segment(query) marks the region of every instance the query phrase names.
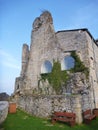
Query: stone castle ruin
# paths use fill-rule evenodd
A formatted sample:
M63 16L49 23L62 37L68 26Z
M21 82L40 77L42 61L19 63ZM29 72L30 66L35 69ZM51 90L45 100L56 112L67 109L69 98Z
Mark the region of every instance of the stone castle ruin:
M91 109L96 108L98 108L98 40L95 40L87 29L64 30L62 31L55 32L53 25L53 20L51 15L49 11L44 11L40 16L35 19L33 23L33 27L31 35L31 42L30 49L27 44L23 44L22 57L22 65L20 77L16 78L14 95L17 102L18 106L30 113L37 116L42 117L47 117L51 116L54 111L71 111L75 112L77 117L76 119L77 123L81 123L82 121L82 111L83 111L89 108ZM41 80L41 75L50 74L52 71L54 64L54 60L55 62L59 61L61 67L61 71L66 71L66 72L69 76L68 80L66 84L61 84L59 91L57 94L55 90L49 82L48 79L44 80ZM80 60L83 68L84 67L84 71L81 71L81 64L75 72L69 70L73 69L74 70L78 63L75 57L71 54L74 53ZM61 73L57 73L58 76Z

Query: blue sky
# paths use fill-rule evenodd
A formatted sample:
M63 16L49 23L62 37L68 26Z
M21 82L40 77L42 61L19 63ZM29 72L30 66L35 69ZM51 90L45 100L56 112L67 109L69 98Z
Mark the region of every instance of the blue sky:
M9 94L13 93L14 89L15 78L19 76L20 75L21 65L21 59L22 47L23 43L28 43L26 44L30 45L31 36L32 24L35 18L39 16L43 10L47 10L50 11L53 17L55 31L64 30L76 29L83 28L88 28L93 37L96 39L98 38L98 0L0 0L0 92L6 92Z

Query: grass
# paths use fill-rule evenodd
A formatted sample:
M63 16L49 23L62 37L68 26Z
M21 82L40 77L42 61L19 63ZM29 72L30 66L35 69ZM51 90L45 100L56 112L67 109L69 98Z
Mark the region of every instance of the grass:
M31 116L20 110L16 110L18 111L14 114L8 114L8 116L4 123L0 126L0 130L98 130L98 117L97 119L92 121L90 125L80 124L82 125L76 125L73 127L71 127L65 123L57 123L54 125L52 124L50 120L44 119L39 118Z

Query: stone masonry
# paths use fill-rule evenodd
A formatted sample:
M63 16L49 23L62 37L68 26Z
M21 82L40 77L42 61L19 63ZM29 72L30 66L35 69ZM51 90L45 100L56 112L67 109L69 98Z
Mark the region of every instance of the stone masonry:
M17 100L18 106L22 108L32 114L42 117L48 117L55 111L73 111L77 113L77 123L81 123L82 121L82 111L89 108L93 109L94 108L98 108L98 40L94 40L94 39L88 30L89 29L84 29L66 30L55 32L53 24L53 19L50 13L51 12L45 11L40 16L35 19L33 23L33 27L31 35L31 42L30 49L27 44L23 44L22 55L22 65L20 77L16 78L14 94ZM70 79L65 87L63 85L60 95L57 95L50 84L46 81L44 82L40 82L40 85L38 84L40 79L40 74L46 73L47 67L45 63L49 62L48 63L52 66L53 66L53 60L57 61L58 59L61 65L61 70L64 70L66 65L64 61L64 60L67 56L71 57L71 51L75 51L77 55L78 55L85 66L89 68L89 76L87 80L86 76L82 73L81 72L70 74Z
M0 101L0 124L2 124L5 120L7 118L8 112L9 103L6 101Z

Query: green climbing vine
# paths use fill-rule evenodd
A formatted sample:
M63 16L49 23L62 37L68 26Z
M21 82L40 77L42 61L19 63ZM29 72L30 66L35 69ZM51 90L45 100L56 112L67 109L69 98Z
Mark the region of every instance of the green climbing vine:
M71 51L71 55L75 60L75 64L74 68L71 69L71 72L75 72L73 73L78 72L83 72L86 76L87 79L89 75L89 69L86 67L85 66L82 61L81 61L79 57L74 50L72 53Z
M62 71L61 69L61 65L59 61L53 61L53 65L52 72L50 73L41 74L41 79L39 81L43 80L44 81L47 79L50 85L54 88L57 93L59 93L62 86L62 85L66 85L66 84L70 77L67 71L67 70ZM74 68L70 69L70 71L68 72L74 73L79 72L83 72L86 76L87 79L89 75L89 69L86 67L85 66L82 61L81 61L79 57L76 53L77 52L72 51L74 52L71 52L71 56L75 59L75 64Z
M66 84L67 80L68 82L69 76L67 72L68 71L63 70L65 71L61 71L61 63L60 65L59 61L54 61L53 64L52 72L47 74L41 74L41 79L43 79L45 81L47 79L49 83L50 83L57 93L59 93L59 92L61 88L62 84Z

